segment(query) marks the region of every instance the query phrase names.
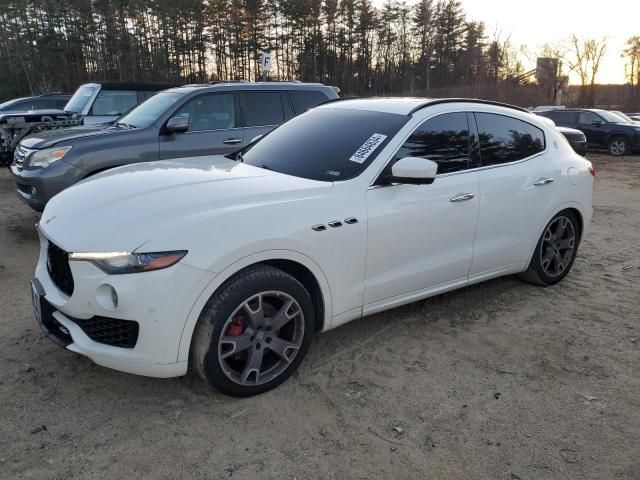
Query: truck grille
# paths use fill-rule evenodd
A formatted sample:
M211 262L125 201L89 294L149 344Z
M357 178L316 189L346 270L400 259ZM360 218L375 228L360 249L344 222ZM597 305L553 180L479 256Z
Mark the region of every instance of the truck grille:
M54 284L63 292L70 297L74 290L74 282L68 260L68 253L51 242L48 242L47 253L48 253L47 264L47 270Z

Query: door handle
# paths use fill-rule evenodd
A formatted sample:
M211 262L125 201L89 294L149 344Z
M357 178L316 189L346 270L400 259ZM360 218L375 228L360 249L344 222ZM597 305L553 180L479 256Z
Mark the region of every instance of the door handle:
M224 144L232 145L241 143L242 141L242 139L238 138L230 138L223 141Z
M533 183L534 186L540 186L549 184L555 181L554 180L553 178L546 177L548 178L542 178Z
M451 203L452 202L460 202L467 201L473 199L475 195L471 193L465 193L463 194L458 194L450 198Z

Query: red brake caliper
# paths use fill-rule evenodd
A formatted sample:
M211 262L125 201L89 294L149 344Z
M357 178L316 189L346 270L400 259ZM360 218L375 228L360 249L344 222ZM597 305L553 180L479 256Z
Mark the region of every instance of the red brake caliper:
M227 329L226 336L241 336L245 328L244 325L244 316L242 313L238 313L232 320L231 323ZM235 353L232 357L236 360L240 360L242 356L242 353Z

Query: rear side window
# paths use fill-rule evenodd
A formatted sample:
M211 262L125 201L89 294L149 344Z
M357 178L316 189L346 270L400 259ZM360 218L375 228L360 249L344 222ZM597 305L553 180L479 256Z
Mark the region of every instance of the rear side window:
M438 164L438 174L455 172L468 168L469 162L469 131L467 114L463 112L457 112L437 116L427 120L417 128L399 150L395 158L397 160L404 157L419 157L431 160Z
M284 121L284 113L281 92L244 92L245 116L246 126L250 127L257 126L261 126L278 125Z
M556 123L576 123L577 119L577 112L570 112L556 111L548 114L547 116L552 119Z
M289 94L294 106L294 108L297 114L301 113L315 106L328 100L328 97L320 91L292 90Z
M521 160L545 150L545 140L543 131L537 127L518 119L502 115L483 113L475 113L479 136L482 165L496 165Z

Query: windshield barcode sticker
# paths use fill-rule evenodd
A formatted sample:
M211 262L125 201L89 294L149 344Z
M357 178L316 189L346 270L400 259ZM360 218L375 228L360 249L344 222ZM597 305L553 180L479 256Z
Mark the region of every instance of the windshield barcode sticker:
M388 136L376 133L363 143L363 145L348 159L351 161L362 164L370 155Z

